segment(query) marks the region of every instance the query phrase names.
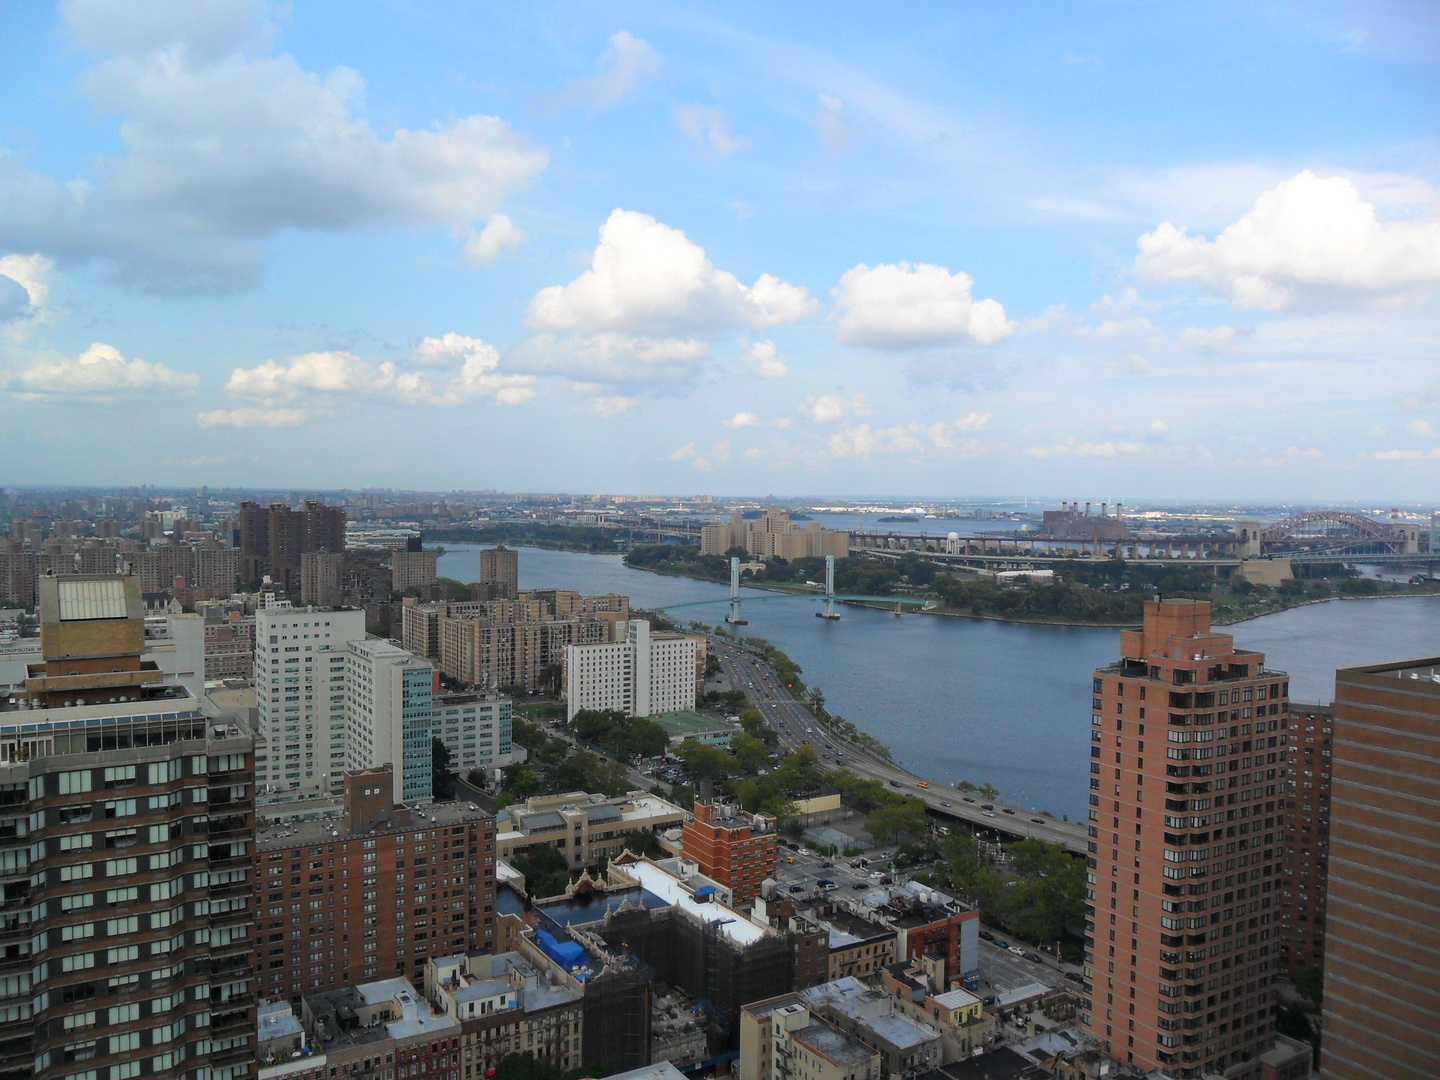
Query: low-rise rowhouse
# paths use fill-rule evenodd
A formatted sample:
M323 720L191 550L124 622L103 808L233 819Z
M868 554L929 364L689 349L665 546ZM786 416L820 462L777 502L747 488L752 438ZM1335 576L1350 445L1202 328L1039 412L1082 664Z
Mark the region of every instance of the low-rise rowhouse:
M613 798L581 792L534 797L505 808L497 816L497 841L499 858L507 862L537 847L550 846L561 852L573 868L596 864L600 858L617 855L624 849L624 837L631 832L644 831L659 833L682 826L686 815L681 808L654 795L634 790L623 797Z
M942 1036L942 1063L947 1064L969 1057L972 1053L989 1049L994 1041L995 1019L985 1016L982 999L966 990L957 988L943 993L939 957L930 957L921 961L905 960L890 965L882 972L882 987L893 996L903 1014L936 1026Z

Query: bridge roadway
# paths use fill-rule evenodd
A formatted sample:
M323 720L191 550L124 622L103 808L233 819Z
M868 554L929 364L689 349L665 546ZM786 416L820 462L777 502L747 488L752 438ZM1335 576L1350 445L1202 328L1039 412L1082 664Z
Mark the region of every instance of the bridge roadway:
M961 821L1006 840L1034 838L1062 844L1072 852L1083 855L1088 850L1084 823L1045 818L1021 807L972 795L973 803L955 788L932 781L927 789L917 786L925 779L881 757L868 753L830 734L803 705L795 700L764 661L753 653L713 637L708 641L730 685L746 694L778 734L782 745L789 750L806 743L814 745L827 769L845 767L856 774L881 781L924 801L931 815ZM982 811L982 802L993 802L994 812Z

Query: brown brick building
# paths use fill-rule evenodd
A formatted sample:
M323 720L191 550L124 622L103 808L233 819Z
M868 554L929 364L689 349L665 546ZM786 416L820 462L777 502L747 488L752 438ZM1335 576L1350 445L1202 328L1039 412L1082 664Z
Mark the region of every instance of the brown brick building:
M1284 851L1280 899L1280 935L1278 968L1280 975L1292 978L1302 968L1323 964L1324 952L1330 821L1333 707L1291 704L1282 741L1289 765L1286 789Z
M733 903L736 907L747 905L755 898L764 879L775 875L777 846L776 823L772 816L764 814L752 815L731 804L696 800L693 816L685 822L683 829L683 847L685 858L697 863L704 874L732 890Z
M1284 806L1280 725L1288 694L1287 676L1265 668L1264 654L1235 648L1233 636L1211 632L1209 603L1180 599L1147 601L1143 630L1121 632L1121 661L1093 673L1086 966L1091 988L1083 1020L1119 1060L1189 1079L1213 1072L1240 1079L1260 1076L1259 1056L1272 1046L1279 879Z
M257 833L255 903L260 931L257 949L261 991L266 997L291 999L340 986L396 977L422 982L428 958L458 952L488 951L493 947L495 918L495 828L492 816L465 803L438 803L410 811L392 806L391 768L387 766L345 774L344 816L283 820L273 817Z
M1322 1077L1338 1079L1384 1077L1388 1080L1419 1080L1440 1075L1440 808L1440 662L1439 658L1337 670L1323 1020Z

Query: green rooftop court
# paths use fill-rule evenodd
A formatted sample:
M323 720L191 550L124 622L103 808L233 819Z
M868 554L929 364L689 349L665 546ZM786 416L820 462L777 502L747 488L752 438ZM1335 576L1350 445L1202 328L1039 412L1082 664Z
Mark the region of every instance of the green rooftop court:
M688 738L694 738L703 743L728 746L730 738L735 729L722 720L686 711L677 711L650 718L665 730L674 744Z

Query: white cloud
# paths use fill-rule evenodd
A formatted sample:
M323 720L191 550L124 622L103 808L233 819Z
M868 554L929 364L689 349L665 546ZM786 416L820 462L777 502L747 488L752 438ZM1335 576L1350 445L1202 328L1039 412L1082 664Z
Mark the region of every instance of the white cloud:
M648 42L623 30L610 36L608 48L599 57L596 76L573 81L559 94L552 97L549 102L554 106L577 105L596 111L606 110L628 99L659 67L661 56Z
M76 358L35 359L13 371L9 378L10 387L14 392L57 397L101 397L124 392L152 390L192 390L199 385L199 377L192 373L178 372L161 363L151 363L139 358L127 360L115 347L102 343L93 343Z
M1162 419L1156 419L1149 424L1147 429L1150 434L1155 437L1162 437L1168 433L1170 429L1170 424Z
M260 401L268 408L292 402L341 397L367 398L411 405L455 406L486 397L507 405L520 405L536 397L535 375L499 373L499 351L483 340L449 332L441 338L422 338L411 359L412 366L401 367L389 361L373 364L350 352L337 350L301 354L283 365L270 359L252 368L234 368L224 389L227 395Z
M1415 420L1407 425L1407 430L1414 434L1424 437L1433 437L1435 434L1434 428L1430 422L1423 420Z
M852 414L865 416L869 411L864 394L856 394L852 400L839 395L822 395L817 398L808 398L805 410L812 421L818 424L829 424L837 422Z
M628 411L638 403L638 399L621 395L596 395L589 400L584 407L587 413L604 418L612 418Z
M540 334L517 345L507 356L507 364L516 370L564 376L576 381L623 387L676 387L693 383L711 354L709 344L695 338L656 338L618 333L561 336Z
M784 359L779 353L773 341L763 340L753 344L748 353L748 359L755 365L756 373L764 379L780 379L788 375L789 369Z
M1342 177L1320 178L1307 169L1260 196L1253 208L1211 242L1167 221L1138 239L1137 269L1155 280L1195 280L1240 306L1282 309L1302 303L1330 303L1397 298L1440 282L1440 220L1433 212L1414 220L1380 221L1374 203L1366 201L1353 181Z
M311 411L305 408L257 406L232 409L220 409L198 413L196 419L199 426L207 428L220 427L247 428L254 427L278 428L298 426L312 417Z
M669 455L670 460L679 461L695 457L698 453L697 444L694 440L679 447Z
M1145 357L1139 354L1132 354L1127 361L1127 368L1130 373L1135 374L1146 374L1152 372L1152 367L1150 361Z
M696 104L677 104L673 111L673 118L676 125L685 136L708 146L721 155L726 155L746 145L747 140L730 135L725 115L718 108Z
M1199 351L1213 351L1231 346L1248 331L1242 331L1225 324L1209 328L1189 327L1180 331L1179 340L1185 347Z
M1426 460L1440 460L1440 445L1428 451L1405 449L1392 449L1378 452L1368 455L1371 459L1381 461L1404 462L1412 462Z
M980 430L988 423L988 414L973 414L955 423L940 422L929 424L913 423L888 427L873 428L868 424L846 426L831 436L826 447L827 455L834 458L863 458L900 454L907 454L916 459L924 457L932 450L949 456L974 457L983 454L987 449L981 441L972 437L960 437L957 432Z
M764 273L752 286L745 286L731 273L715 268L704 251L683 233L643 213L616 209L601 227L591 267L568 284L544 288L530 302L528 321L537 328L665 334L706 333L743 328L757 329L801 319L819 308L806 290Z
M839 323L836 332L840 341L884 349L908 349L967 341L984 345L999 341L1014 331L1015 323L1007 320L1002 304L992 299L973 301L971 294L973 279L962 271L952 274L943 266L904 263L856 266L847 272L833 291Z
M546 167L547 155L524 144L502 119L478 114L451 119L427 128L378 132L362 114L364 79L343 66L322 74L303 69L292 55L255 54L271 31L259 4L105 4L92 0L63 7L70 34L82 45L104 55L81 74L78 86L99 110L118 115L121 152L106 159L102 173L70 182L26 169L19 155L0 154L0 245L44 252L59 259L112 259L126 275L172 291L221 291L256 282L259 274L258 240L285 229L343 229L444 224L464 230Z
M815 118L815 124L822 147L829 156L837 157L846 153L853 147L858 135L858 127L852 114L846 111L843 100L830 95L821 95Z
M516 247L526 239L526 233L514 224L508 216L502 213L493 214L482 231L470 230L468 239L461 254L469 263L483 265L495 261L506 249Z
M37 310L43 307L49 292L49 278L53 265L51 260L37 253L29 255L9 254L0 257L0 277L8 278L22 289L29 309ZM4 310L0 308L0 321L4 321L6 317Z
M1126 441L1107 441L1096 443L1080 443L1073 437L1067 441L1047 446L1034 446L1026 448L1024 453L1028 456L1042 460L1056 458L1089 458L1112 459L1124 456L1134 456L1146 452L1146 448L1143 444Z
M728 420L723 421L723 425L733 430L738 430L749 427L758 427L763 424L757 414L751 411L740 411Z

